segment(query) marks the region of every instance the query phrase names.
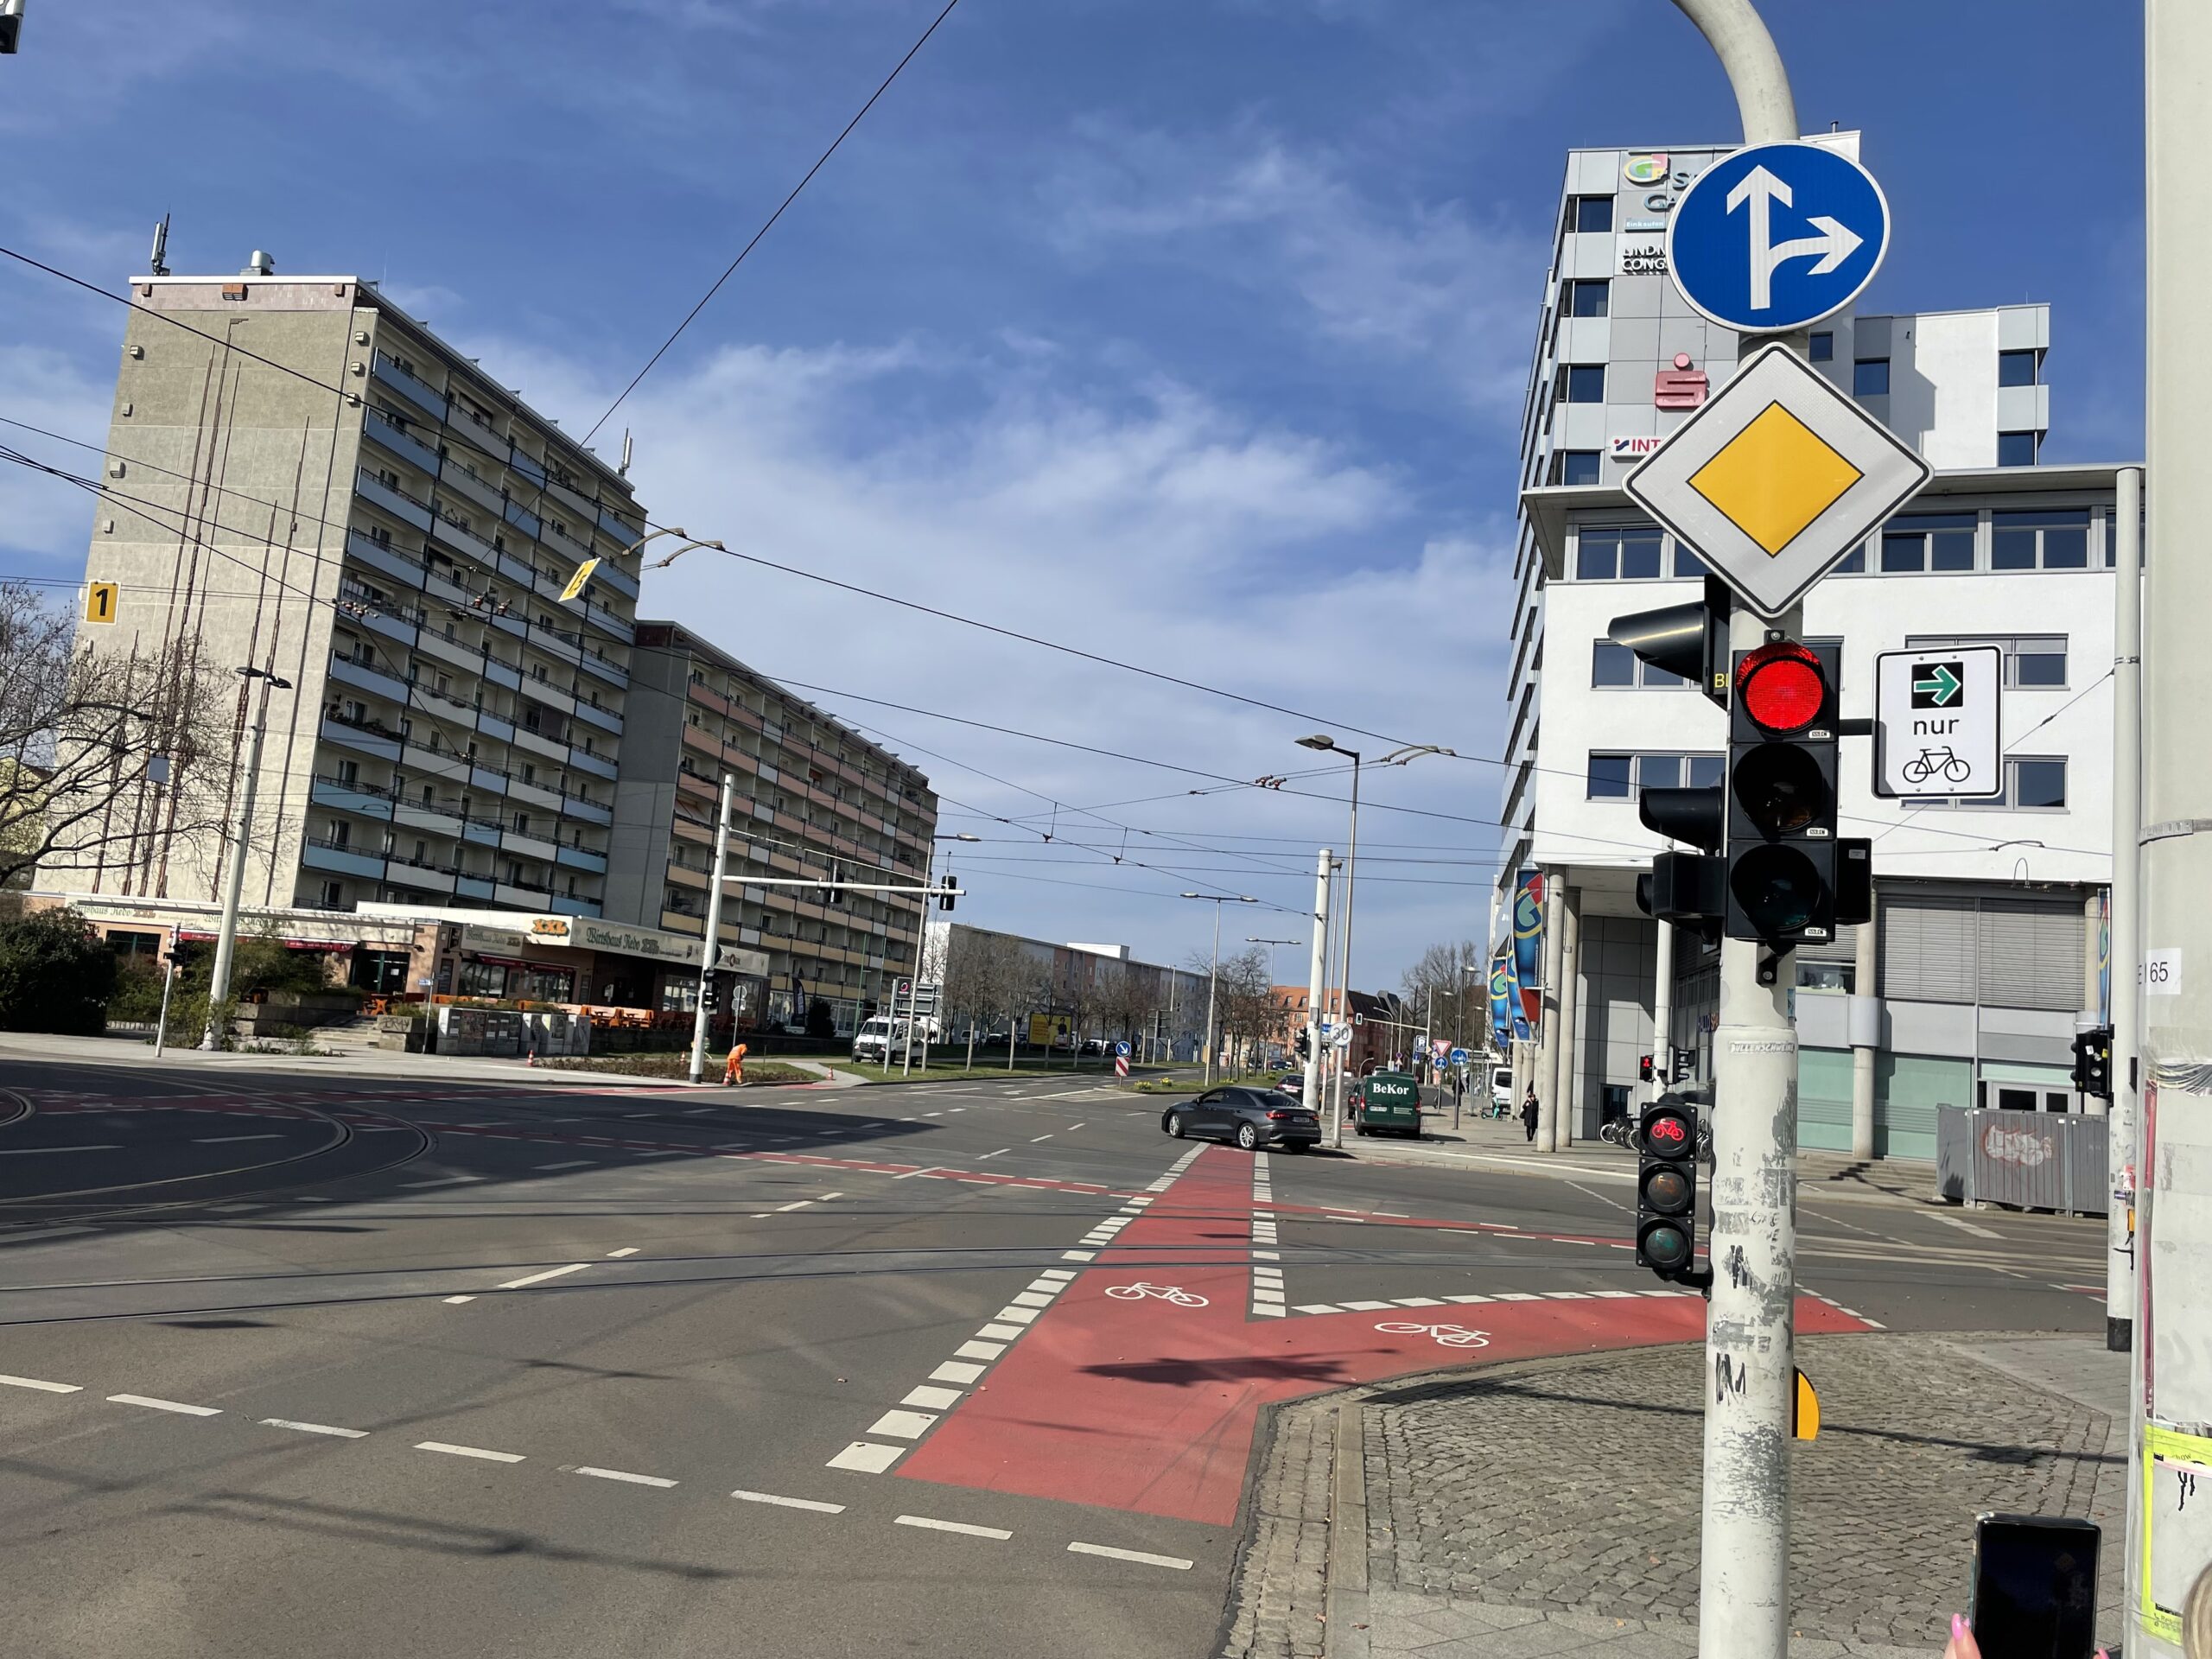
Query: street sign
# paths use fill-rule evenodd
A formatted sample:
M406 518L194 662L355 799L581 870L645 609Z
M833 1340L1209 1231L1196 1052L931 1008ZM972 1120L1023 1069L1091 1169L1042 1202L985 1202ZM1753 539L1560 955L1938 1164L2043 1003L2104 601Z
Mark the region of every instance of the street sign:
M1454 1047L1450 1050L1448 1063L1454 1065L1465 1065L1469 1063L1470 1056L1469 1051L1462 1047Z
M1351 1045L1352 1033L1349 1027L1339 1026L1329 1033L1325 1039L1330 1046L1339 1049L1348 1049Z
M1891 233L1886 200L1872 175L1853 159L1817 143L1793 142L1743 149L1707 168L1682 195L1669 220L1666 264L1680 292L1693 308L1716 324L1751 334L1797 329L1845 308L1864 289L1880 265Z
M1125 1058L1130 1055L1132 1052L1131 1045L1126 1041L1119 1041L1116 1044L1115 1050L1117 1056Z
M1933 475L1929 464L1787 347L1774 342L1748 359L1726 386L1623 480L1627 494L1701 559L1736 594L1762 617L1779 617Z
M86 585L84 619L86 623L105 625L115 623L118 612L118 584L111 582L93 582Z
M1117 1079L1126 1079L1129 1074L1129 1063L1126 1044L1116 1052L1115 1068Z
M2001 646L1978 645L1882 652L1877 655L1875 792L1882 797L1991 797L2004 792L2004 767L2001 744Z
M582 594L601 560L595 556L582 562L563 589L559 598L564 602L574 601Z

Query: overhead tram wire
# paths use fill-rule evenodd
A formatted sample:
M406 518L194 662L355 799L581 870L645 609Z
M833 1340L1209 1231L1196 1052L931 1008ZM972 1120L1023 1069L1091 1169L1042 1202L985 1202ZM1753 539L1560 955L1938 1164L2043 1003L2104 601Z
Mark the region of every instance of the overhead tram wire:
M585 435L587 443L662 359L791 205L948 17L959 0L950 0L778 207Z

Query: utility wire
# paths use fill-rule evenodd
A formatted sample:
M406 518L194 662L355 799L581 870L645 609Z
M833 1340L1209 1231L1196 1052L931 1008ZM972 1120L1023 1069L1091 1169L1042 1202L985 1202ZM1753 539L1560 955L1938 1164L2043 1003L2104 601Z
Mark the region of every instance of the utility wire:
M959 0L947 0L947 3L777 207L585 435L587 443L658 362L801 194L953 10Z

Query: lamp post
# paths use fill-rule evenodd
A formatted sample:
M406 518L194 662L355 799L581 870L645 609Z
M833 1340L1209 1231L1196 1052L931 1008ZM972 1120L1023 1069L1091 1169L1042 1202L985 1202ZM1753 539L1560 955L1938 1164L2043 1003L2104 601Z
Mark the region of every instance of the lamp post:
M917 937L913 975L908 1004L907 1026L902 1055L902 1077L912 1074L914 1028L922 980L928 902L933 882L934 843L945 841L979 842L982 837L969 832L933 835L930 859L926 863L917 922ZM897 1014L897 995L894 982L892 1015L895 1027ZM887 1042L885 1071L888 1071L888 1046ZM926 1041L925 1038L923 1060L926 1068Z
M702 1081L706 1040L709 1033L712 988L719 983L717 964L720 950L719 935L728 848L730 809L734 785L733 775L725 771L721 779L713 872L705 923L705 939L688 1071L689 1082L696 1085Z
M1344 866L1344 899L1340 950L1341 972L1338 982L1341 990L1340 1020L1348 1026L1351 1019L1349 978L1351 962L1352 912L1356 887L1357 818L1362 753L1340 745L1327 734L1316 734L1294 740L1301 747L1348 756L1352 763L1347 850ZM1376 765L1403 766L1427 753L1457 757L1454 750L1438 745L1403 746L1380 758ZM1336 1066L1332 1107L1332 1146L1341 1148L1343 1123L1344 1061Z
M246 665L234 670L245 681L261 680L266 683L257 702L251 730L234 840L209 988L207 1021L199 1046L204 1052L219 1049L221 1040L219 1007L228 997L245 866L266 728L268 697L270 690L292 689L291 683L265 670Z
M1216 1049L1215 1033L1220 918L1220 906L1229 902L1252 904L1259 902L1255 898L1242 895L1212 895L1187 891L1180 894L1183 899L1211 902L1216 907L1205 1033L1204 1087L1211 1087Z
M1273 954L1274 948L1299 944L1297 940L1266 938L1248 935L1245 943L1270 946L1269 961L1270 974L1269 987L1270 998L1272 1001L1278 978L1274 971L1276 961Z

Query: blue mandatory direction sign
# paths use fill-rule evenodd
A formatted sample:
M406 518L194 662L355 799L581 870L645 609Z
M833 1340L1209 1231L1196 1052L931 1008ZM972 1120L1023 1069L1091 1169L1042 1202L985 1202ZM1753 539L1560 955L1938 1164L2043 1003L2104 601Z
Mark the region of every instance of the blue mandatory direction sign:
M1817 321L1849 304L1873 278L1891 237L1889 206L1873 176L1851 158L1815 143L1789 143L1750 147L1708 167L1683 194L1669 224L1667 259L1673 279L1690 307L1715 323L1745 333L1782 332Z

